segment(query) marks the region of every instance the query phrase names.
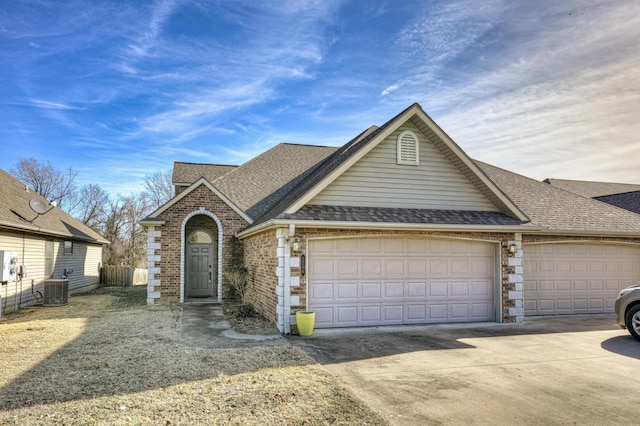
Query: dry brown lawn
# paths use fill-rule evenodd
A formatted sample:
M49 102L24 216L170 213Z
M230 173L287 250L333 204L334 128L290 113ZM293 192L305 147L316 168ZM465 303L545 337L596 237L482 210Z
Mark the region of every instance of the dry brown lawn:
M200 424L213 425L309 425L340 424L381 425L387 423L349 393L340 382L300 350L289 345L266 347L256 346L242 349L206 349L189 347L181 343L180 330L181 309L177 306L144 306L145 286L124 289L105 289L93 294L71 297L68 306L26 309L8 316L0 325L0 424L17 425L196 425Z

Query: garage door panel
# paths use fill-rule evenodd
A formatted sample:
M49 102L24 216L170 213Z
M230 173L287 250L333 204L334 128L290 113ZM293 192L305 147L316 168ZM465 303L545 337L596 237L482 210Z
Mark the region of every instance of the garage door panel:
M315 323L317 327L324 327L331 326L331 324L335 323L334 315L334 311L333 307L325 307L318 306L314 307L315 317Z
M429 291L428 295L432 298L439 298L437 297L443 298L448 296L448 284L445 282L437 282L428 284Z
M469 318L469 303L452 303L451 306L451 320L457 321L464 320Z
M454 276L461 276L459 275L467 276L469 273L469 261L466 259L459 259L457 260L451 260L450 267L451 274Z
M336 307L336 313L337 315L336 322L344 326L354 325L357 324L358 318L358 309L359 309L357 305L341 305Z
M384 284L384 298L404 298L404 283L400 282L388 282Z
M594 298L595 299L589 299L588 301L590 310L591 309L603 309L607 306L604 299Z
M358 275L358 261L355 259L341 259L336 262L337 266L336 271L338 276L342 278L347 277L354 277Z
M640 281L640 247L605 244L569 243L524 245L524 301L525 315L596 313L612 312L617 294L622 288Z
M426 282L410 282L406 284L407 290L406 294L408 298L417 298L424 299L427 295L427 286Z
M402 277L404 274L404 259L388 259L384 261L385 267L385 276L395 276Z
M381 282L365 282L361 284L361 297L364 299L382 299L383 295L382 290L383 286Z
M407 314L406 319L407 322L426 322L427 318L427 304L408 304L406 310Z
M470 292L469 291L469 283L467 282L453 282L451 283L450 284L450 293L449 291L450 296L455 297L468 297Z
M481 296L479 297L487 298L491 296L491 282L484 280L486 281L474 281L470 283L470 291L471 295L476 297Z
M316 311L316 323L319 328L363 325L406 324L457 321L487 321L495 319L494 298L495 245L482 242L407 238L373 239L353 238L347 243L328 242L322 239L322 250L317 251L314 239L309 242L310 270L308 279L309 291L309 308Z
M356 299L358 298L358 283L339 283L336 285L337 291L337 297L339 300Z
M312 288L310 297L319 302L322 303L322 301L327 301L331 302L334 298L334 289L335 283L331 282L332 283L316 283Z
M445 260L441 260L429 259L428 262L429 267L428 276L431 277L446 277L448 273L448 262Z
M384 315L383 319L381 323L393 323L397 324L401 323L404 319L404 305L399 305L385 304L383 307L383 311Z
M426 259L407 259L407 273L408 277L427 277L427 263Z
M375 324L379 323L382 319L382 305L371 305L369 306L362 306L360 311L361 313L361 322L366 323L371 323Z
M389 254L404 254L405 250L405 243L403 239L394 239L388 238L390 239L384 239L383 242L384 249L384 253Z
M439 322L446 322L447 318L448 305L444 304L433 304L429 306L429 317L428 317L430 321Z
M480 320L490 315L492 307L486 303L482 303L478 304L474 303L470 305L471 310L470 314L471 318L477 318Z
M365 259L361 261L362 263L362 274L369 277L378 277L382 275L382 262L378 259Z

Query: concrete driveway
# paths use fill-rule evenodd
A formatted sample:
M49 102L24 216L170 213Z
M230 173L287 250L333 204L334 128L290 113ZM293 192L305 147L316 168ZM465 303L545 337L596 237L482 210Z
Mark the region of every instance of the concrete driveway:
M523 324L479 324L389 327L329 330L315 330L312 337L291 336L288 341L299 346L331 372L339 376L354 393L394 424L400 425L475 424L533 424L624 425L638 424L640 416L640 343L631 338L627 332L615 326L613 315L530 318Z

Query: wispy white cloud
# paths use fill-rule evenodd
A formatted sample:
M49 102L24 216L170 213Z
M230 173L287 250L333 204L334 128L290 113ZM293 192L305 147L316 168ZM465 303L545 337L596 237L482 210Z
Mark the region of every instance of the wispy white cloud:
M76 110L80 108L78 108L67 104L39 99L29 99L28 102L32 105L40 108L58 110Z

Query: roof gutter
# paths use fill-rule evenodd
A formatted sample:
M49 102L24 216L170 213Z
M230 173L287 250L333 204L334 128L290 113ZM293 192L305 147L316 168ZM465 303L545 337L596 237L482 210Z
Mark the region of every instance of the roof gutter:
M613 238L617 237L632 238L636 238L640 239L640 232L613 232L609 233L598 231L574 230L553 230L549 228L545 228L535 233L539 234L561 236L583 236L592 237Z
M66 238L70 238L74 239L103 244L110 244L110 241L103 239L96 239L88 237L84 237L72 234L68 234L57 231L51 230L34 225L18 224L11 222L0 220L0 227L16 230L23 231L29 231L36 234L57 236Z
M268 230L293 224L298 228L352 229L391 230L424 231L481 232L518 232L522 233L537 232L548 230L548 228L532 225L467 225L445 224L407 223L369 222L329 221L305 220L283 219L272 219L256 226L237 233L236 237L242 239Z

